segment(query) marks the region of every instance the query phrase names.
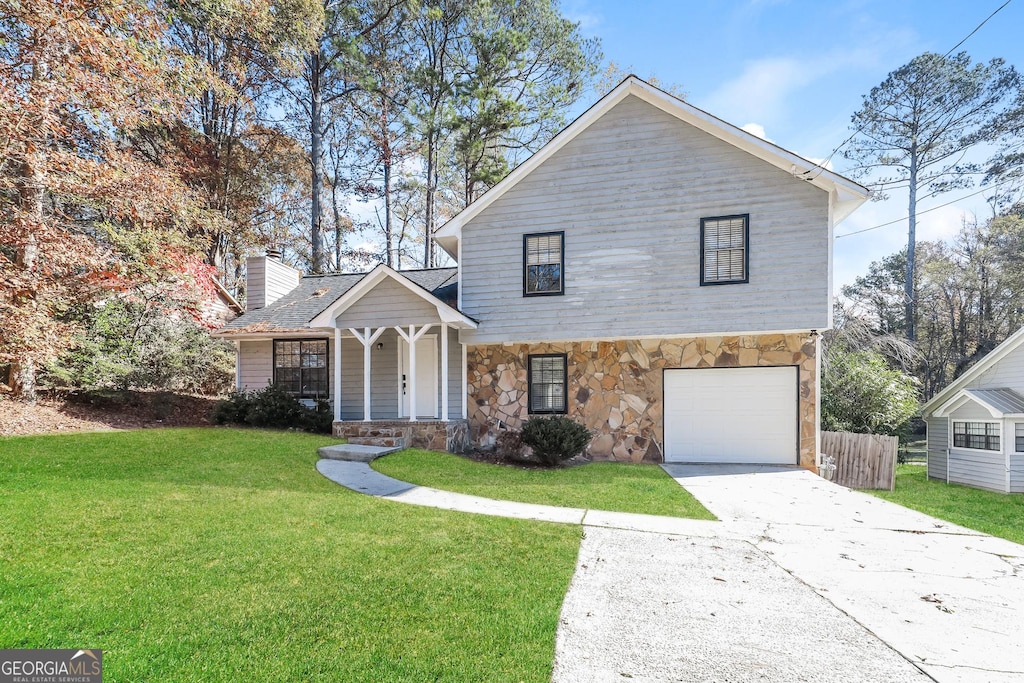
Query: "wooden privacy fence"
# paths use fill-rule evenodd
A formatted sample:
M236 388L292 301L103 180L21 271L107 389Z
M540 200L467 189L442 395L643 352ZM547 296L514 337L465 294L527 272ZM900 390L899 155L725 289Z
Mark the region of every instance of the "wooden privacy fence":
M865 489L882 489L893 490L895 481L895 469L897 461L898 438L893 436L823 431L821 435L821 453L835 458L836 469L834 482L850 488Z

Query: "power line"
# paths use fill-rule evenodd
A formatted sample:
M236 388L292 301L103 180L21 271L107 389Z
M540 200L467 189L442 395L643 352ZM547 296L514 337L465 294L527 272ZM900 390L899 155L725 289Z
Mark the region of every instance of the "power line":
M831 151L829 155L823 160L800 174L802 176L807 176L818 169L817 173L812 177L804 179L811 180L816 180L825 169L826 166L838 152L862 132L866 124L864 124L859 127L847 138ZM969 39L976 33L997 14L1013 1L1011 0L1004 0L1006 1L990 14L967 35L942 56L947 57ZM906 88L901 95L906 93Z
M1007 179L992 185L937 206L924 210L916 212L914 216L919 216L957 203L963 200L983 193L989 190L997 188L1002 185L1009 183L1011 179ZM898 223L908 219L910 217L903 217L880 224L867 228L835 236L835 239L846 237L863 233Z

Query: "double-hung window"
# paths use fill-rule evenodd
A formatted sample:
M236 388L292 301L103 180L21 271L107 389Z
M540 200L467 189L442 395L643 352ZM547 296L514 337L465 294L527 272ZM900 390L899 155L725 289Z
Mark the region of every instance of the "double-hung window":
M329 392L328 341L321 340L274 340L274 384L299 397L327 397Z
M1001 451L1000 439L1000 424L992 422L953 422L953 446L959 448L965 448L981 450Z
M560 295L564 293L564 232L551 232L524 235L524 296Z
M749 282L748 266L749 262L749 214L729 216L701 218L701 285L734 284Z
M1020 453L1024 453L1024 423L1015 423L1015 452Z
M529 414L563 414L567 412L566 396L567 390L567 358L565 354L537 354L528 356L528 392Z

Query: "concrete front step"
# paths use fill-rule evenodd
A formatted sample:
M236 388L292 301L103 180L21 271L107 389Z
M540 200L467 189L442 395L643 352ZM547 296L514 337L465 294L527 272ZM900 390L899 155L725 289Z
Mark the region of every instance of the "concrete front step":
M369 462L377 458L402 449L401 447L360 444L349 443L323 447L318 449L319 456L324 459L363 462Z

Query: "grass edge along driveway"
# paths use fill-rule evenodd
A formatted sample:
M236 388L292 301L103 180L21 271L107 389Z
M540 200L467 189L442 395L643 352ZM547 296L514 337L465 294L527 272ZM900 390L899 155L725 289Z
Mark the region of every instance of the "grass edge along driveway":
M216 428L152 430L0 439L0 628L0 648L103 648L106 680L236 681L240 680L543 681L550 680L558 613L575 565L581 530L575 526L505 519L401 505L353 493L322 478L314 468L317 447L337 440L305 434Z
M528 469L478 462L452 454L416 449L407 449L374 460L371 465L377 471L403 481L432 488L497 499L557 506L713 520L713 515L657 465L602 462L567 468L545 469Z
M947 484L943 481L927 479L925 466L909 465L898 465L895 491L869 490L865 492L914 510L972 529L1018 543L1024 544L1024 495L999 493L955 484Z

